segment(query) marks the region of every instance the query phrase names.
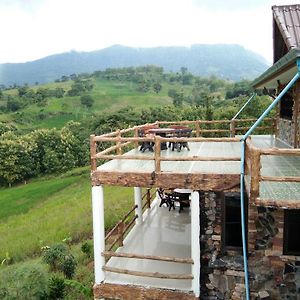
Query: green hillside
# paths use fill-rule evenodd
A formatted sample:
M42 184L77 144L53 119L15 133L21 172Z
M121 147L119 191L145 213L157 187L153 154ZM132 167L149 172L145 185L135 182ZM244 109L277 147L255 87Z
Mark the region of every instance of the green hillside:
M91 187L88 168L83 169L78 169L59 177L44 179L39 179L27 184L8 189L2 189L0 203L1 207L0 220L0 262L6 257L7 253L15 261L20 261L40 253L40 247L60 242L67 237L71 237L74 242L79 242L92 236L91 191ZM133 205L133 193L132 189L126 188L105 187L105 194L106 204L105 211L105 224L108 229Z
M212 119L230 119L253 92L247 80L235 83L214 77L207 78L194 76L185 68L176 73L165 73L162 68L153 66L135 68L109 69L88 74L74 74L70 76L64 76L54 83L31 86L18 86L12 89L0 89L0 242L0 299L17 299L21 289L24 299L48 299L41 291L49 292L51 284L70 284L72 291L68 299L88 299L93 280L92 255L86 255L81 248L92 249L92 240L91 184L89 177L89 136L93 133L98 134L158 120L174 121L181 120ZM105 229L111 228L133 205L133 188L105 187ZM74 257L77 263L73 281L63 280L64 276L61 271L53 271L46 266L41 257L46 249L51 249L58 243L66 247L70 257ZM258 96L255 102L245 110L241 117L257 117L271 101L268 96ZM104 146L100 143L99 150Z
M171 104L173 99L167 96L170 84L164 84L162 89L158 95L153 91L146 93L137 93L138 84L134 83L110 81L100 78L93 77L92 80L94 87L90 93L95 101L92 108L87 108L80 104L80 96L65 96L61 98L57 98L49 97L43 105L37 103L29 104L26 108L20 109L14 112L0 113L0 122L12 124L25 128L35 129L36 128L62 128L69 120L80 121L88 118L95 113L113 112L125 107L130 106L140 108L159 106ZM71 89L72 81L61 83L54 83L31 87L33 91L40 89L48 89L63 88L66 93ZM15 96L19 93L16 88L8 91L4 91L4 95L11 95ZM7 102L4 96L0 102L0 106L5 106Z

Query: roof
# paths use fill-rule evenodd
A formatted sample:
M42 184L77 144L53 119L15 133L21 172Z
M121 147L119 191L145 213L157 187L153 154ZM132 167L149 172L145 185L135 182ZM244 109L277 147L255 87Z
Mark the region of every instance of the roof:
M297 59L300 59L300 49L296 48L291 50L273 65L257 78L252 82L252 86L256 89L262 89L265 87L268 89L276 89L278 85L278 79L281 84L286 84L294 77L297 72L297 65L296 63Z
M273 19L276 24L273 24L273 33L277 26L285 43L288 50L295 48L300 48L300 4L295 4L297 5L272 6L273 14ZM275 41L276 36L274 36Z
M293 5L272 6L273 16L273 45L274 65L267 69L264 73L254 80L252 84L254 88L277 88L277 79L282 84L288 83L297 71L296 60L300 55L300 4Z

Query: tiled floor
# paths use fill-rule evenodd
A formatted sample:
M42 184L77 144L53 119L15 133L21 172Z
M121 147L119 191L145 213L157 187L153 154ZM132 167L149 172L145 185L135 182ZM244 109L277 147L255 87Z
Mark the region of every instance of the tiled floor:
M240 161L205 161L197 162L169 161L161 163L162 172L189 173L212 174L240 174ZM185 148L180 152L168 150L163 150L160 155L169 157L198 156L223 157L241 157L241 146L239 142L206 142L196 143L189 143L190 151ZM300 176L300 156L262 156L261 161L262 165L261 174L267 176ZM300 183L268 182L260 182L260 198L271 200L300 200ZM135 171L154 172L154 161L146 160L118 160L110 161L100 166L98 170L114 171L123 172ZM286 144L269 135L255 135L250 137L255 146L261 148L270 148L274 147L281 148L289 148ZM124 154L125 155L154 156L153 152L148 152L142 153L137 148Z
M145 219L142 225L136 225L124 241L124 246L119 248L118 252L172 257L187 258L191 258L191 218L189 208L185 208L180 214L178 208L169 212L166 207L159 207L155 199L149 214ZM191 265L187 264L127 258L111 258L108 262L107 266L126 269L137 271L152 272L157 272L169 274L191 274ZM191 290L191 280L179 280L161 279L142 277L106 272L105 283L126 284L133 284L145 286L175 289L186 291Z

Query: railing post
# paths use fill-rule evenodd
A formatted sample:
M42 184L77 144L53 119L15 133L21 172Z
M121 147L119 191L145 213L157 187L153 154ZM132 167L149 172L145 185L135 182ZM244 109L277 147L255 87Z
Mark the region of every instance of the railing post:
M200 122L201 121L197 120L195 125L196 129L196 137L200 137Z
M120 129L118 129L117 132L117 139L116 143L117 149L117 155L121 155L122 154L122 150L120 146L121 146L121 140L120 142L121 136Z
M125 223L122 221L121 221L118 227L119 244L121 246L123 246L124 235Z
M261 159L261 154L259 149L252 149L251 152L251 179L250 192L250 196L252 203L254 203L256 198L260 197L259 196L259 187L260 179Z
M232 119L230 122L230 137L235 137L235 132L236 124L235 119Z
M148 187L146 197L147 205L148 209L150 209L151 203L151 189L149 188Z
M96 171L97 167L97 164L95 156L96 156L96 142L94 141L95 135L91 135L90 138L90 147L91 163L91 171Z
M134 127L134 137L137 138L139 137L138 132L139 128L138 130L138 127ZM134 142L135 148L138 148L139 144L138 146L138 141L136 141Z
M161 171L161 162L160 158L161 150L161 140L160 136L156 135L155 138L155 171L156 173L160 173Z
M135 210L135 214L137 215L136 224L142 224L143 220L143 218L142 213L143 215L142 206L142 188L140 187L134 187L134 197L135 205L138 207Z

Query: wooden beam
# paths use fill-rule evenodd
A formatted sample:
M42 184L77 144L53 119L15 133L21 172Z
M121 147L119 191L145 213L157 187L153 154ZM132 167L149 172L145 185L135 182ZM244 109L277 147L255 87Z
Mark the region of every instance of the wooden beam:
M156 300L160 299L165 300L197 300L198 298L193 293L176 290L172 290L159 288L150 288L134 285L133 285L103 283L98 285L94 285L93 290L95 299L98 300L105 298L111 299L115 299L130 300L135 299L140 300L144 299L151 300Z
M293 209L300 209L300 201L298 200L282 200L266 199L262 199L258 198L256 199L255 200L255 205L259 206L272 207L276 208Z
M144 255L132 253L122 253L118 252L104 251L106 252L102 252L102 255L106 257L119 257L126 258L145 259L161 261L172 262L177 263L192 264L194 263L192 259L190 258L182 258L172 257L162 256Z
M165 173L163 172L159 173L151 172L153 173L133 172L118 172L100 171L98 170L92 173L92 181L93 185L105 184L109 185L151 187L160 187L165 189L172 188L174 189L179 187L196 190L211 191L217 191L228 190L239 186L240 180L240 174L211 174L189 173L170 173L172 172Z
M161 157L160 160L163 161L240 161L240 157L220 157L198 156L195 156L191 157Z
M101 157L101 155L104 155L118 149L119 147L120 149L129 145L133 143L131 142L126 142L124 143L120 143L117 145L112 146L102 151L97 153L95 156L97 158ZM118 154L119 155L121 155L120 151Z
M294 156L300 156L300 149L296 149L274 148L264 148L266 149L261 149L260 151L262 155L277 155Z
M153 160L155 159L154 156L146 155L109 155L105 154L103 155L99 153L97 155L96 153L96 158L99 159L117 159L134 160Z
M251 158L251 169L250 176L251 174L250 193L251 201L255 202L254 201L259 195L259 187L260 175L261 163L260 154L261 156L260 150L251 150L251 154L250 152Z
M300 177L292 176L261 176L260 179L262 181L279 182L300 182Z
M102 269L107 272L130 275L134 276L145 277L157 278L166 279L188 280L192 280L193 278L192 274L167 274L156 272L146 272L136 271L125 269L112 267L104 266Z
M157 135L155 137L155 150L154 148L155 154L154 152L155 158L155 172L157 172L157 173L161 171L161 141L161 137Z

